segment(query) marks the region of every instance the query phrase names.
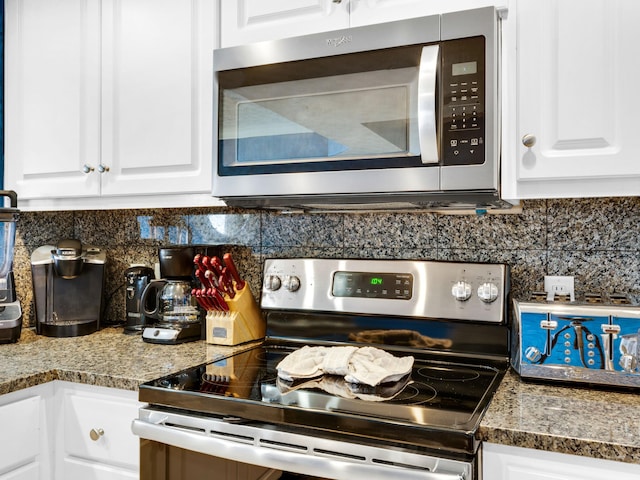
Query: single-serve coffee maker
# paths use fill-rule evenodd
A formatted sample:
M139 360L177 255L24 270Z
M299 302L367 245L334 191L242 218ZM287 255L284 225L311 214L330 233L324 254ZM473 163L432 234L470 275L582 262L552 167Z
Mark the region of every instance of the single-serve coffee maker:
M190 246L161 247L158 252L160 273L161 279L151 281L147 286L141 296L140 303L144 316L153 319L153 324L144 328L142 335L144 342L164 344L175 344L202 339L202 324L201 313L194 298L191 293L194 287L194 258L198 247Z
M13 191L0 191L0 197L10 199L10 207L0 207L0 344L17 342L21 334L22 320L22 312L19 300L17 298L12 268L13 266L16 222L20 213L17 207L17 194Z
M102 316L106 253L97 247L85 246L77 239L63 239L55 245L45 245L38 248L31 254L31 262L36 320L36 333L52 337L71 337L89 334L98 330Z

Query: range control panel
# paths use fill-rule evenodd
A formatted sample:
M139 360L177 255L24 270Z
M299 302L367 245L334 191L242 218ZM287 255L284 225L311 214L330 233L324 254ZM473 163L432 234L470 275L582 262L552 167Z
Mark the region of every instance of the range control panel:
M509 285L508 266L501 264L467 263L427 261L392 260L297 259L269 259L265 261L261 305L262 309L293 310L451 319L501 323L506 321L505 308Z

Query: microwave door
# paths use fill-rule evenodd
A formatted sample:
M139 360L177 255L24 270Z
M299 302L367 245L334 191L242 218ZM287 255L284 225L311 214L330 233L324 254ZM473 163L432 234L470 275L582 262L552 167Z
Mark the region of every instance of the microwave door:
M423 164L437 164L439 161L439 157L437 137L437 118L436 114L437 96L436 88L439 59L439 45L432 45L423 47L420 60L418 83L418 113L417 115L421 160Z

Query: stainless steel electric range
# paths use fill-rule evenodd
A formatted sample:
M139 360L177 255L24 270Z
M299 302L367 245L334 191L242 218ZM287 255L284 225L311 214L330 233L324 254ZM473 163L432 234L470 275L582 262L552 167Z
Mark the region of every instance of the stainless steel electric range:
M267 321L267 339L259 346L141 385L139 399L146 404L132 428L141 438L142 480L161 474L169 478L187 478L166 473L173 468L166 449L170 447L200 454L199 463L208 458L264 467L270 472L234 474L234 478L290 478L292 474L335 479L372 479L477 480L479 471L477 427L509 363L509 326L506 318L510 270L502 264L391 260L308 259L272 259L265 262L261 306ZM398 357L413 356L413 368L402 378L374 386L347 382L342 376L326 375L291 381L278 377L277 366L285 356L305 345L330 348L340 346L373 347Z

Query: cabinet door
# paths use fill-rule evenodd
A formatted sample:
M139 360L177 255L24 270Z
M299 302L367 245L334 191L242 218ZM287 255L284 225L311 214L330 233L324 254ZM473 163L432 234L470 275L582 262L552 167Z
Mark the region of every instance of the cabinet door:
M274 0L238 0L234 2L226 1L220 2L220 35L222 47L246 44L259 41L271 40L344 28L349 27L349 0L336 1L332 0Z
M637 480L640 475L640 466L637 465L552 452L546 452L531 449L484 443L483 448L483 478L490 480L600 480L604 479L629 480Z
M102 163L110 169L102 175L102 195L126 195L162 193L211 192L212 134L212 51L214 47L215 0L103 0L102 115Z
M6 394L0 396L0 480L44 480L53 478L51 471L52 460L50 452L53 450L52 411L53 388L51 382Z
M97 167L100 161L99 124L100 102L99 86L100 64L100 18L99 3L94 0L5 0L5 188L16 190L21 199L58 197L63 191L65 196L85 196L99 194L99 176L83 172Z
M351 0L352 5L350 22L351 26L360 26L418 17L489 6L508 6L509 0Z
M637 141L637 113L640 109L640 97L635 94L637 80L640 76L640 63L636 60L640 34L636 21L640 16L640 3L636 0L523 0L518 3L517 22L518 34L518 119L516 179L513 193L519 198L621 196L640 195L640 147Z
M131 422L137 417L140 404L137 400L137 393L101 387L95 387L59 382L56 400L61 412L57 423L56 477L68 479L111 479L136 478L139 466L139 439L131 431Z
M0 473L16 470L26 465L33 465L37 463L40 452L40 441L39 437L41 397L35 396L0 406L0 424L2 428L0 432Z

